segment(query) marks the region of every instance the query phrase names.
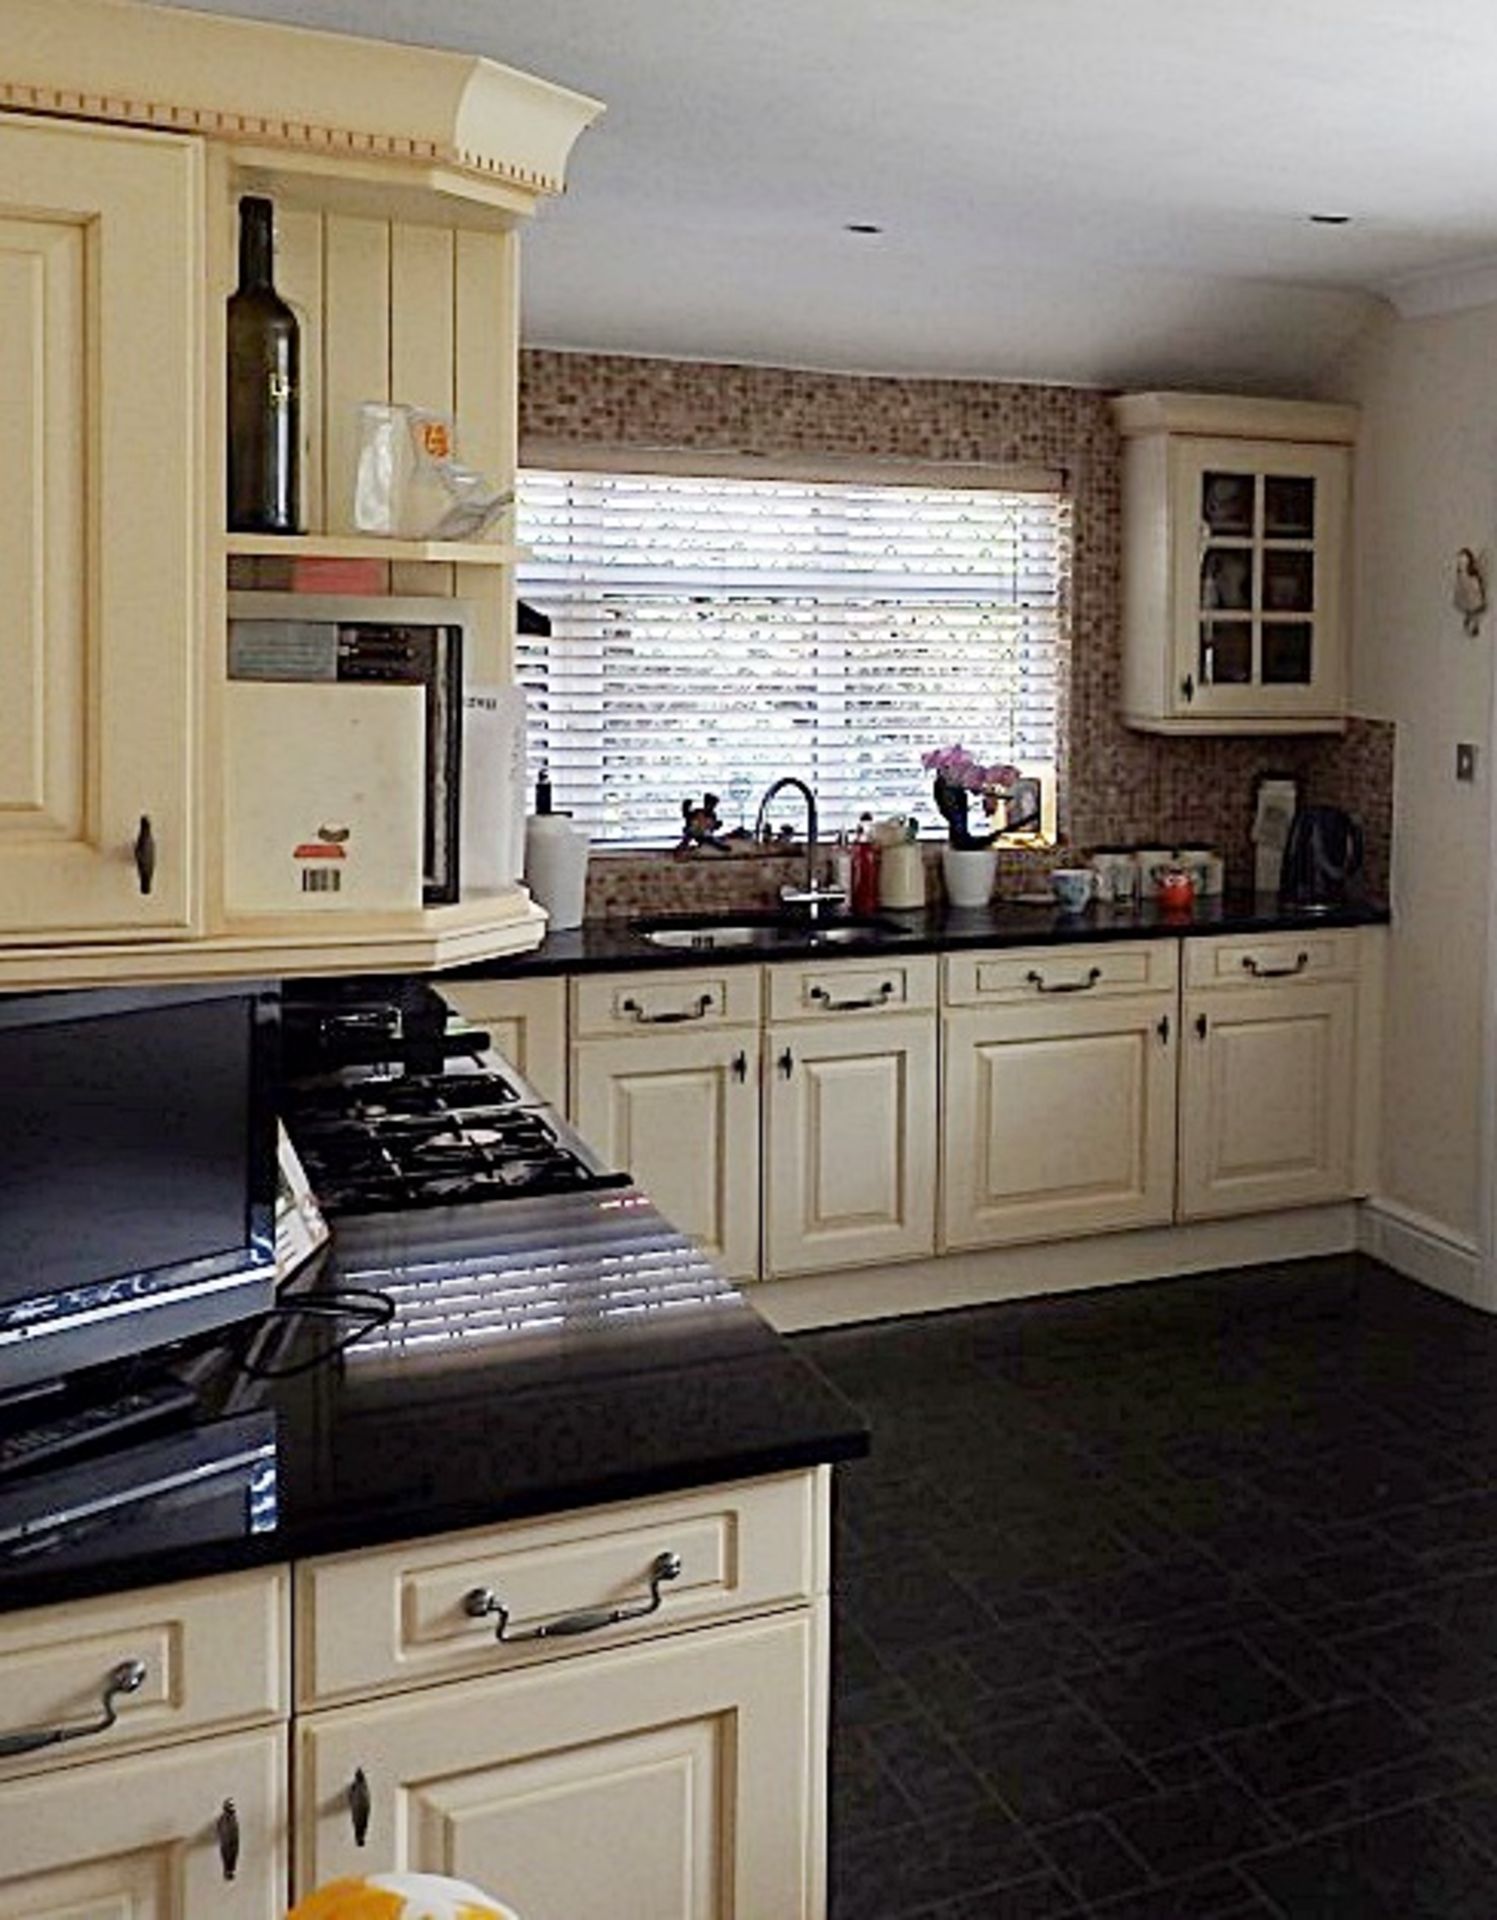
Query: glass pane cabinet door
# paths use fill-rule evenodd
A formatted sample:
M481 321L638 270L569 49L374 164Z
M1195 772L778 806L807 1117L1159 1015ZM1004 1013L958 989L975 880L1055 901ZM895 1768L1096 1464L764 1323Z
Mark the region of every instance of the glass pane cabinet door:
M1191 514L1193 536L1178 551L1177 590L1188 602L1180 609L1177 710L1182 718L1295 717L1339 700L1339 662L1326 671L1327 626L1335 610L1326 597L1337 567L1347 472L1345 449L1271 442L1193 442L1175 471L1175 511Z

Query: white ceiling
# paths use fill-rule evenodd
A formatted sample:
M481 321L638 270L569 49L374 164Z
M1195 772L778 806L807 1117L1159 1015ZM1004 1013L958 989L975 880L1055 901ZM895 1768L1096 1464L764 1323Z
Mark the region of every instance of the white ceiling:
M207 0L207 9L477 51L601 97L609 111L575 149L568 198L544 211L527 241L525 336L531 344L855 370L1292 391L1311 386L1365 321L1379 292L1428 307L1469 287L1497 297L1497 222L1497 8L1487 0ZM1349 227L1310 225L1309 212L1351 213ZM879 222L879 237L848 235L847 221Z

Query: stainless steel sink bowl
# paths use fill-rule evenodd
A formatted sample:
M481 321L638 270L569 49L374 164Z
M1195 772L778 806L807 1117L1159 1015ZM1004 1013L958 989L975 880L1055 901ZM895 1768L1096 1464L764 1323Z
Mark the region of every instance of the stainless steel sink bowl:
M856 917L846 916L815 922L793 915L729 913L718 915L676 915L636 919L630 929L652 945L668 949L705 952L747 948L772 949L846 945L905 930L900 923L875 916Z

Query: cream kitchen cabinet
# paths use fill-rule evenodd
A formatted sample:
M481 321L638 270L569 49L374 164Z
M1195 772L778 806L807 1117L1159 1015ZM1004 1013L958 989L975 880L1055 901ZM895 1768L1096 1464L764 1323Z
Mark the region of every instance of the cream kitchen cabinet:
M0 1615L0 1920L35 1920L73 1914L136 1920L280 1920L287 1884L286 1721L289 1713L288 1582L283 1571L264 1569Z
M692 1237L730 1278L754 1278L759 1256L759 1096L757 1030L719 1033L669 1033L645 1040L592 1040L578 1044L573 1053L573 1117L580 1132L609 1165L628 1171L673 1223Z
M297 1775L304 1813L296 1878L301 1890L342 1874L401 1868L450 1873L497 1892L529 1920L812 1920L823 1911L821 1786L824 1757L815 1707L826 1641L826 1600L812 1608L704 1630L380 1703L311 1715L298 1724ZM368 1799L357 1825L351 1811L355 1794Z
M283 1729L180 1744L111 1761L95 1761L0 1784L0 1920L105 1920L283 1920L287 1882L286 1741Z
M1276 936L1254 943L1192 943L1212 951L1190 955L1183 1006L1179 1217L1190 1220L1346 1199L1360 1190L1357 1144L1360 1054L1367 1048L1367 1008L1357 976L1356 935L1336 933L1318 936Z
M545 921L518 882L471 887L455 902L426 906L418 865L420 781L397 804L412 857L387 909L358 911L308 881L294 850L334 820L353 859L375 819L358 787L359 719L351 713L326 729L318 762L294 759L291 730L246 718L229 680L228 587L283 588L299 566L361 559L393 593L462 598L472 611L463 666L477 685L513 677L513 527L480 541L382 539L352 525L360 401L419 405L455 415L465 456L506 488L515 469L519 230L544 196L560 192L568 152L598 103L470 56L110 0L7 0L0 62L0 541L0 989L452 966L536 945ZM235 203L249 191L276 205L278 284L300 314L303 534L265 536L225 530L226 303L235 283ZM269 839L255 824L254 796L309 769L316 787ZM243 878L240 835L276 876L268 898Z
M759 1267L760 1096L757 974L745 969L727 975L669 974L585 977L574 984L574 1032L581 1031L571 1055L572 1117L580 1132L610 1165L628 1171L676 1226L687 1232L731 1278L756 1278Z
M561 977L516 980L466 978L438 983L440 992L454 1012L489 1033L494 1047L526 1078L534 1089L561 1113L568 1110L566 982Z
M772 1025L766 1036L765 1272L774 1277L929 1255L935 1246L936 1106L936 1020L933 1012L896 1015L841 1015L822 1022Z
M1113 404L1124 448L1124 718L1131 726L1169 733L1333 731L1344 725L1346 708L1346 614L1351 466L1357 414L1347 407L1166 393L1124 396Z
M931 955L890 955L774 966L767 973L769 1025L765 1037L764 1273L769 1278L929 1256L935 1248L937 963Z
M202 143L195 139L0 114L0 581L0 948L23 942L129 941L190 933L200 913L195 753L201 642L197 449L200 408Z
M952 956L947 963L942 1124L942 1245L950 1250L1049 1239L1170 1222L1174 1201L1178 966L1173 942Z

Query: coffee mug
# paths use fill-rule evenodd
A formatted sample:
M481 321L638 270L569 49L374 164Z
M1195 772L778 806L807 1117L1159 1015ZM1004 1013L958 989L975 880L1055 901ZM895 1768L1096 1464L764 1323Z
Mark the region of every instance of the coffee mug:
M1090 868L1056 869L1050 875L1051 889L1059 906L1065 912L1079 912L1085 908L1097 890L1097 876Z

